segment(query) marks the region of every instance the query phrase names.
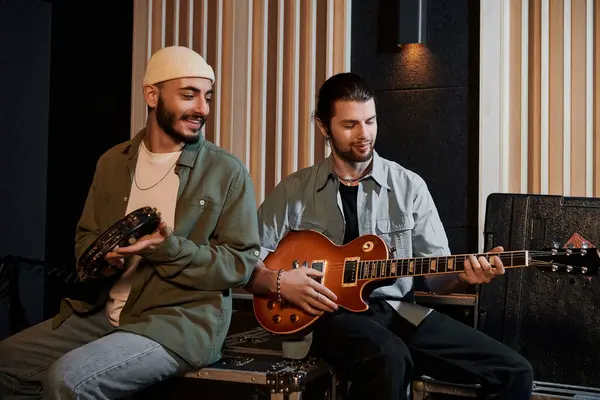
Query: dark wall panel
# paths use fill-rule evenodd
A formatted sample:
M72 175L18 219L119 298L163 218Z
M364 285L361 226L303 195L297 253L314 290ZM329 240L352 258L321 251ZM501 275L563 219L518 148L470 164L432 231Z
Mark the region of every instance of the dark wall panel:
M0 236L0 257L15 256L34 258L43 258L45 245L45 217L50 63L51 5L37 0L2 0L0 6L0 146L3 151L0 160L0 210L2 214L2 228ZM41 320L43 312L44 282L42 276L32 270L19 270L19 282L20 300L23 305L23 319L30 321ZM0 300L0 339L9 336L11 332L8 303Z
M400 48L396 45L395 34L397 27L397 2L390 0L358 0L353 2L352 19L352 48L351 69L371 82L377 91L377 106L379 130L376 149L381 155L398 163L422 176L426 181L433 196L448 234L452 253L472 252L477 250L478 168L478 21L479 15L478 2L466 0L427 1L427 43L423 45L408 45Z
M467 97L467 88L443 88L439 89L383 92L378 95L377 111L378 115L379 135L377 142L377 151L382 156L395 161L407 168L417 172L427 183L434 199L444 210L443 221L445 225L453 227L467 225L466 210L467 205L468 177L464 168L465 160L468 156L468 142L467 115L465 108Z
M469 72L467 67L470 55L469 48L470 23L469 19L474 7L469 0L431 0L427 2L427 40L425 52L427 56L408 48L401 52L396 44L396 37L398 6L396 0L354 0L352 12L352 70L359 73L373 84L377 90L394 90L412 88L430 88L454 86L467 86Z
M71 0L53 2L52 34L51 95L49 135L47 226L46 260L69 263L74 262L74 233L95 169L96 163L100 155L114 145L129 138L133 10L133 2L118 0L95 2L84 2Z
M0 160L1 184L0 208L3 212L2 237L0 241L0 256L11 255L26 257L44 257L45 232L46 170L47 161L50 61L51 5L37 0L4 0L0 5L0 112L0 146L3 150Z
M83 208L99 156L114 145L129 139L133 17L133 1L109 0L98 2L82 2L78 0L53 1L52 28L52 46L48 173L46 213L47 217L45 259L52 264L74 269L74 244L75 228ZM44 314L49 317L58 311L61 298L65 296L67 288L61 284L61 279L46 279Z

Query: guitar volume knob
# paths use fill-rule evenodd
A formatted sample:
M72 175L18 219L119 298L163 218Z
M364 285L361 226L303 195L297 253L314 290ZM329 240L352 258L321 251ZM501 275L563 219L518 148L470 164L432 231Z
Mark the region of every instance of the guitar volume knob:
M298 320L298 316L294 314L293 313L290 317L290 319L292 323L296 323Z
M274 318L272 318L274 323L278 323L281 322L281 316L277 314L272 317Z
M271 310L274 308L274 302L272 301L268 301L267 303L267 307L270 311Z

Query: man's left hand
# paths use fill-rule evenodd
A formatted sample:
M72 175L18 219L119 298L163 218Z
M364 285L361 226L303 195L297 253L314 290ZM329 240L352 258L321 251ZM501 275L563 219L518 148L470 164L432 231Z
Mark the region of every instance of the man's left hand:
M465 283L472 284L489 283L498 275L504 275L505 270L502 262L498 256L494 256L490 258L490 262L483 257L476 258L475 256L469 255L467 260L465 260L464 265L465 271L459 274L459 279ZM503 252L504 250L502 246L498 246L491 250L492 253Z
M171 230L163 220L159 225L158 229L152 234L143 236L135 243L129 246L123 247L117 247L107 254L107 257L119 257L136 255L142 255L147 252L154 250L158 246L173 232Z

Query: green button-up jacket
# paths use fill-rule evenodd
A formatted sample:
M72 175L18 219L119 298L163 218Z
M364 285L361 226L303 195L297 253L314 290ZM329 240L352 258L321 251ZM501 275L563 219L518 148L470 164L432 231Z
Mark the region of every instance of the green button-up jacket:
M136 272L129 297L120 316L120 325L117 329L132 332L149 337L189 362L193 367L198 368L217 361L230 323L232 309L231 288L243 286L249 279L260 253L255 196L252 181L246 168L239 159L201 137L198 143L185 145L175 168L180 180L175 216L175 230L163 243L144 257ZM124 217L136 165L139 146L145 131L141 130L133 139L115 146L101 156L76 230L75 253L77 260L94 240L119 219ZM53 319L55 328L73 313L85 315L104 307L110 287L117 277L113 276L82 284L90 286L86 301L67 299L63 300L60 313Z

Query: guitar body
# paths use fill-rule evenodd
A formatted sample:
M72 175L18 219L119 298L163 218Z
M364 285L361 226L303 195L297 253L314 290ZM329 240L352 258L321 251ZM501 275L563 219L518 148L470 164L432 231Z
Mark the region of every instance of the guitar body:
M361 260L383 260L388 259L388 247L382 239L374 235L364 235L342 246L336 245L323 235L315 231L292 231L281 240L276 251L265 258L264 263L268 269L275 271L282 269L287 270L304 267L317 269L323 272L321 283L336 294L338 306L354 312L362 312L367 310L368 306L363 299L363 291L367 281L357 281L355 285L349 286L342 285L343 277L343 265L346 260L354 258ZM281 334L304 333L320 317L308 314L298 307L288 302L281 303L277 301L277 295L253 295L253 303L255 316L263 328L275 334Z

